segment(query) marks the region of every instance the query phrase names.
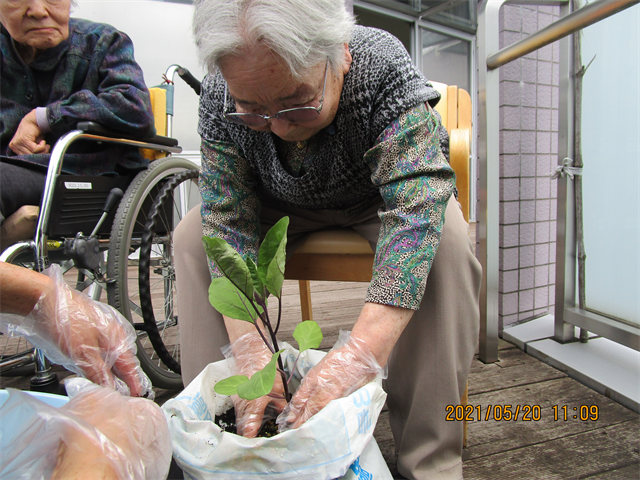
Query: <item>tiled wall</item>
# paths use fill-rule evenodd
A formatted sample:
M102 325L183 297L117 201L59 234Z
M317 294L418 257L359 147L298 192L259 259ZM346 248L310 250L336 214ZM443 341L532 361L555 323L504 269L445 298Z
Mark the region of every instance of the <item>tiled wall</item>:
M555 273L556 200L556 181L551 179L549 174L557 163L559 70L559 51L557 42L500 67L500 127L501 131L500 152L501 199L500 224L500 330L507 325L549 313L553 313ZM501 10L500 35L501 49L541 29L558 19L559 7L512 6L506 5Z

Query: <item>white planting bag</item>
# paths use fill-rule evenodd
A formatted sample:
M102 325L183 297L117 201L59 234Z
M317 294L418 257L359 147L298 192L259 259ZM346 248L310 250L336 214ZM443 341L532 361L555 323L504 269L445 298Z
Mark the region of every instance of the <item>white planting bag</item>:
M373 431L386 398L379 381L371 382L347 397L330 402L325 408L300 427L269 438L247 438L225 432L213 422L214 417L223 413L233 405L229 397L216 394L213 389L216 382L231 375L231 361L225 360L208 365L179 396L166 402L163 407L172 439L174 459L186 474L184 478L234 480L266 478L276 480L287 479L314 480L342 478L352 480L392 480L391 475L373 436ZM301 354L292 383L292 391L297 387L302 376L324 356L324 352L308 350ZM280 347L287 350L282 354L285 370L291 371L298 351L283 341Z

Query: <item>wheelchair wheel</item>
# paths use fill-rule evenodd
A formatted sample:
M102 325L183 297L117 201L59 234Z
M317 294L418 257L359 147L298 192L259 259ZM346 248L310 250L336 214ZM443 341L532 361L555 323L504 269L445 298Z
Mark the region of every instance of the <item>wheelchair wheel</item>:
M150 168L140 173L129 187L118 208L111 233L106 276L111 280L107 288L109 302L131 321L138 333L138 357L142 367L155 387L167 389L183 389L179 365L178 309L175 303L175 286L172 253L172 233L180 219L193 206L200 202L197 184L198 169L196 165L185 159L170 157L151 162Z
M172 259L173 249L172 234L175 227L174 219L183 217L178 211L184 188L197 180L199 172L192 170L172 176L165 184L152 205L142 238L139 259L139 287L141 307L150 342L159 358L172 371L180 373L178 331L177 325L178 319L177 306L175 302L175 273ZM164 296L154 295L154 285L164 286ZM154 254L163 254L159 259L154 260Z

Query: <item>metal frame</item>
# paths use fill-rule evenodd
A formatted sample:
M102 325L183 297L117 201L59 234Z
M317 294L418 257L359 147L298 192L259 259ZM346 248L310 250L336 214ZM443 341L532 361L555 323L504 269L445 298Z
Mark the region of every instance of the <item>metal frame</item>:
M478 19L478 82L479 102L478 115L479 139L478 143L479 175L479 220L477 234L479 241L479 256L483 269L483 277L480 302L481 314L480 343L480 359L486 363L498 360L499 266L499 80L498 67L560 39L559 164L566 157L571 157L573 150L573 101L572 42L570 34L638 3L640 0L598 0L570 14L570 1L488 0L481 3ZM565 176L558 179L558 194L555 320L554 338L561 343L574 339L574 325L599 334L640 351L640 329L575 307L575 247L573 186ZM534 5L560 5L562 18L540 31L499 51L499 33L495 27L499 24L499 11L504 3Z
M410 0L408 4L400 2L391 2L387 0L366 0L366 4L378 8L384 9L394 13L406 16L415 19L421 20L427 18L431 18L442 12L461 3L467 3L468 0L442 0L437 4L424 8L419 0ZM451 22L448 23L444 22L457 31L462 31L473 34L475 30L474 26L460 25L456 28ZM359 0L347 0L348 3L360 6L363 2ZM431 20L435 23L442 24L436 20Z
M480 296L480 324L479 359L486 363L498 361L499 277L499 202L500 196L499 173L499 74L497 70L488 70L485 60L491 52L499 50L499 32L496 27L499 23L499 11L506 0L487 0L479 5L477 34L478 40L477 54L478 58L478 140L478 203L476 237L478 241L478 249L477 254L482 266L482 280Z
M640 352L640 327L628 324L595 312L577 308L577 264L575 222L575 200L573 183L567 176L558 178L556 264L556 276L554 322L554 339L560 343L575 342L575 326L605 337ZM572 38L565 38L560 42L567 42L566 60L561 57L560 70L559 141L558 164L566 157L573 158L574 130L572 111L574 86L571 68L573 64L573 45ZM567 16L564 27L574 32L639 3L639 0L598 0ZM550 32L540 31L545 36ZM561 55L565 52L561 47ZM579 20L583 25L578 25ZM520 45L516 48L524 48Z
M47 237L46 233L50 214L50 208L52 204L55 186L56 177L61 173L62 167L63 157L72 142L81 139L89 139L94 141L128 145L143 148L165 151L169 153L181 153L181 147L174 147L147 142L121 138L114 138L88 133L82 130L74 130L63 135L56 143L52 151L44 187L43 196L41 203L41 211L37 221L35 237L36 257L36 263L41 264L39 267L46 267L47 257Z

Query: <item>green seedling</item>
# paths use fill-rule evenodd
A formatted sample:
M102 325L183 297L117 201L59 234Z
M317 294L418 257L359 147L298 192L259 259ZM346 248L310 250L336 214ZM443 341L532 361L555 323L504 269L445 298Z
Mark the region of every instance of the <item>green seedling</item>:
M288 377L284 370L276 336L280 325L282 310L282 290L285 269L288 217L284 217L269 230L260 246L257 265L250 257L245 261L224 239L203 236L203 242L207 255L217 266L223 276L213 279L209 288L209 301L218 312L228 317L253 323L268 349L273 353L269 363L250 378L243 375L232 376L215 383L214 392L224 395L237 395L244 399L251 400L270 394L277 374L281 375L284 387L285 398L288 402L291 397L288 387L294 368ZM313 321L304 321L297 326L293 335L298 344L300 354L307 349L319 347L323 337L319 326ZM278 316L275 326L270 320L267 308L267 300L270 294L278 298Z

